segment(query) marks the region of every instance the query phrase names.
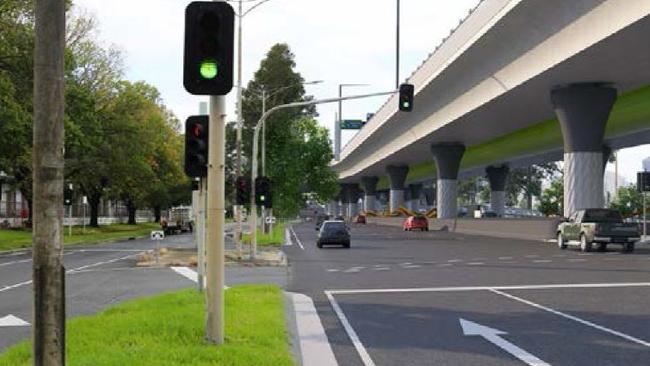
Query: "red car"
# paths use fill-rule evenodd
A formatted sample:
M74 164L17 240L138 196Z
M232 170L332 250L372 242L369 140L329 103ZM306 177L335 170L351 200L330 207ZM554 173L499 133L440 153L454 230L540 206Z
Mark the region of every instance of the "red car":
M366 224L366 216L364 215L358 215L355 220L355 223L364 224Z
M422 231L429 231L427 218L423 216L410 216L404 221L403 228L404 231L410 231L414 229L418 229Z

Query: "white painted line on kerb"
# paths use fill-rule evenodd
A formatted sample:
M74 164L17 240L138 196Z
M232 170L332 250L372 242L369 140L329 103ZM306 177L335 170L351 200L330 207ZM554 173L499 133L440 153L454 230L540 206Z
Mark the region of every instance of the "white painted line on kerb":
M292 294L292 300L296 318L296 323L299 339L302 358L302 365L309 366L338 366L337 362L323 326L317 312L312 299L304 294Z
M508 298L551 313L577 322L584 325L588 326L633 342L650 348L650 342L645 341L623 333L611 329L574 316L562 312L533 302L507 293L495 289L491 289L490 291Z
M294 230L293 227L290 227L290 229L293 234L295 238L297 243L302 250L304 250L305 249L302 243L297 235Z
M360 340L358 336L350 324L347 318L341 309L338 303L333 296L331 292L325 290L325 293L328 299L345 330L362 360L363 364L366 366L375 366L374 362L368 353L366 349Z

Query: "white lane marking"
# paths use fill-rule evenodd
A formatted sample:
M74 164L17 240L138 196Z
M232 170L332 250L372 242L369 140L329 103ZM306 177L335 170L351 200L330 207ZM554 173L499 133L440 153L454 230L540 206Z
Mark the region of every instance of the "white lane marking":
M480 336L507 352L528 365L533 366L549 366L551 365L545 362L521 348L506 340L499 336L507 334L507 332L492 328L470 321L460 318L459 321L465 336Z
M303 250L305 249L302 243L297 235L294 230L292 226L290 226L290 229L294 236L296 240L296 241L301 249Z
M447 260L448 263L458 263L464 261L460 259L450 259L452 260Z
M579 288L611 288L634 287L650 287L650 282L631 282L629 283L597 283L575 284L552 284L530 285L489 286L472 286L450 287L411 288L374 289L352 289L330 290L326 291L332 294L362 294L385 293L408 293L431 292L451 292L497 290L531 290L554 289Z
M376 267L374 268L373 269L373 270L378 271L387 271L391 269L387 267Z
M194 271L187 267L171 267L172 270L181 275L194 282L198 282L198 273Z
M506 256L507 257L498 257L499 260L512 260L513 258L514 257L510 257Z
M551 257L562 258L567 256L563 254L555 254L557 255L554 255Z
M409 265L407 266L401 266L405 269L414 269L421 268L421 266L419 265Z
M650 347L650 342L645 341L623 333L611 329L591 322L566 313L544 306L522 298L500 291L492 288L490 291L508 298L554 314L577 322L582 324L602 331L647 347Z
M27 322L13 315L10 314L2 318L0 318L0 327L20 327L27 326L31 325Z
M350 324L347 318L341 309L338 303L329 291L324 291L331 305L349 337L355 348L360 356L362 361L365 366L375 366L374 362L370 356L356 333Z
M337 269L327 269L327 272L338 272L341 270Z
M198 282L198 273L188 267L170 267L172 270L184 277L196 283ZM229 286L225 285L224 286L224 290L230 289L229 288Z
M585 262L588 260L586 259L568 259L569 262Z
M10 262L0 263L0 267L2 267L17 264L30 262L33 260L31 259L24 259L26 260L22 260L14 261Z
M344 270L343 273L356 273L360 272L360 270L356 268L349 268L351 269Z
M480 265L484 265L486 263L482 262L471 262L467 263L467 265L474 266Z
M533 260L534 263L550 263L553 261L551 260Z
M538 255L527 255L524 257L529 258L537 258L540 256Z
M328 365L337 366L337 362L321 321L311 298L303 294L292 294L292 300L296 318L296 325L299 339L303 365L326 366Z
M453 265L453 264L448 263L444 263L442 264L437 264L436 267L449 267Z
M413 264L410 262L403 262L405 263L401 263L398 265L403 266L408 266Z
M84 270L90 268L96 267L101 265L113 263L122 260L130 258L136 255L129 255L124 257L116 258L111 260L99 262L79 267L66 271L66 274L74 274L78 272L80 273ZM6 291L31 284L33 280L28 280L30 281L26 281L12 285L6 286L0 289L0 293Z

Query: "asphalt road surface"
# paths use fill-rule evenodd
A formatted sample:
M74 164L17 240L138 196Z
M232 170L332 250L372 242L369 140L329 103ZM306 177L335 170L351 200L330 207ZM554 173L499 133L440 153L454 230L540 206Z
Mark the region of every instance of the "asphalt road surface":
M352 249L329 247L318 250L315 244L316 232L312 222L294 226L294 245L284 248L289 258L291 275L288 290L307 294L313 298L339 364L348 366L393 365L570 365L574 366L623 365L650 365L650 247L640 247L633 254L621 254L615 246L605 252L582 253L574 249L560 250L555 244L454 234L445 232L403 232L399 228L352 225Z
M168 268L144 268L136 267L136 254L156 248L156 243L148 239L141 239L115 243L89 246L78 246L66 248L64 254L64 264L67 270L66 281L66 302L67 314L69 318L81 315L93 314L112 305L135 298L157 294L162 292L196 286L192 281ZM31 280L32 272L31 252L25 251L13 253L0 253L0 320L10 315L31 323L32 303L32 287ZM287 278L286 270L281 268L235 268L227 267L226 272L226 283L230 285L242 283L276 283L284 286ZM0 325L0 353L9 346L29 337L31 333L30 326L4 326ZM192 235L167 236L159 245L163 247L194 247Z

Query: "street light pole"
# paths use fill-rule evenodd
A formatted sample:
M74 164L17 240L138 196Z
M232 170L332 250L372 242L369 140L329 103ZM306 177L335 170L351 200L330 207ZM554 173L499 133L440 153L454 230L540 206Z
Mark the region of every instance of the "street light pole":
M276 106L270 109L263 114L254 129L253 144L252 159L251 182L253 182L257 179L258 161L257 155L258 155L259 136L261 128L264 124L269 115L276 111L283 109L308 106L313 105L337 102L346 100L359 99L394 94L398 92L396 89L392 91L344 97L290 103ZM252 222L251 227L256 229L257 223L257 210L255 196L256 196L254 183L251 186L251 218ZM257 246L257 230L251 230L251 259L255 259Z
M342 97L343 87L356 87L367 86L370 84L339 84L339 90L338 113L338 118L335 123L335 131L334 154L334 158L337 162L340 158L341 144L341 123L343 119L342 114L342 101L343 101Z

